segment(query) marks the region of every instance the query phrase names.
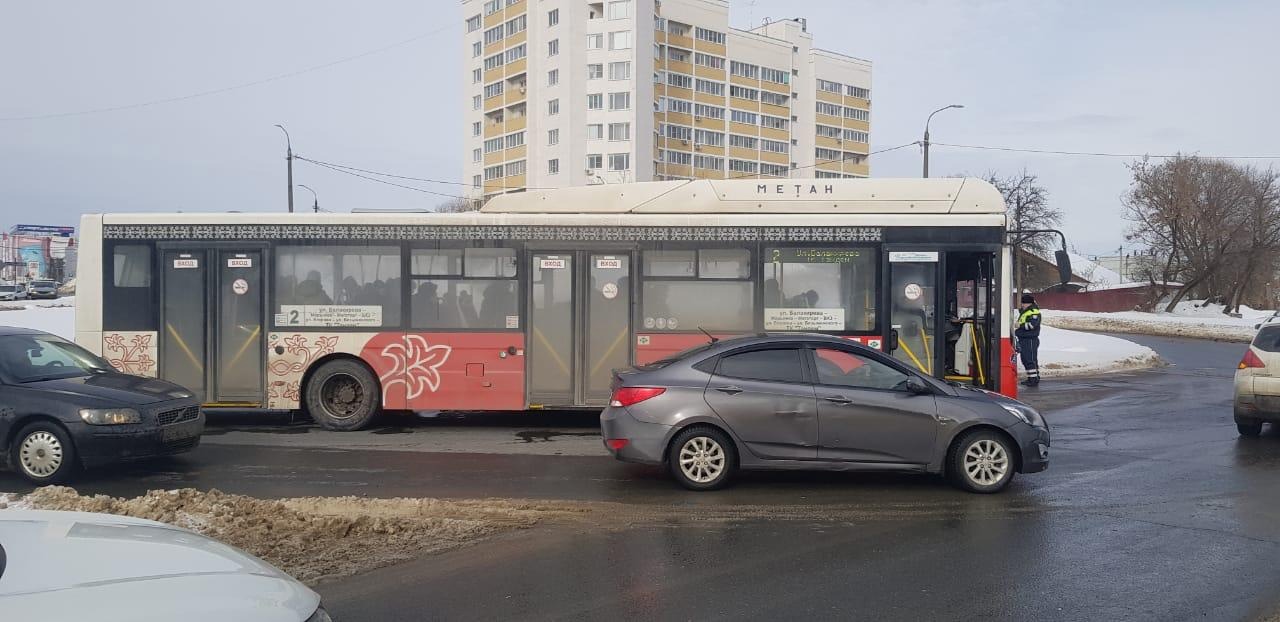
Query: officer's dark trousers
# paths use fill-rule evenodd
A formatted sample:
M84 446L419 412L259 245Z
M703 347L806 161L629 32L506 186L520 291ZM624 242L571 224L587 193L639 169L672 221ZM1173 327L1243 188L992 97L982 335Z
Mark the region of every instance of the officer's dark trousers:
M1027 380L1029 384L1038 384L1040 378L1040 374L1038 366L1038 348L1040 344L1040 338L1019 338L1018 341L1020 356L1024 367L1027 373Z

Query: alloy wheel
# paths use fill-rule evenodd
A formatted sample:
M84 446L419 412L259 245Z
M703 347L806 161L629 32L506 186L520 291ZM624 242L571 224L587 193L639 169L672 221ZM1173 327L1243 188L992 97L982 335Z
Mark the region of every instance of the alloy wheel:
M720 444L713 439L703 436L695 436L687 441L681 448L679 456L679 466L683 474L691 480L701 484L712 482L721 476L725 469L726 463L726 455Z
M1004 448L998 441L987 439L981 439L971 444L965 453L963 465L965 474L971 481L981 486L991 486L1001 481L1009 469L1009 458Z

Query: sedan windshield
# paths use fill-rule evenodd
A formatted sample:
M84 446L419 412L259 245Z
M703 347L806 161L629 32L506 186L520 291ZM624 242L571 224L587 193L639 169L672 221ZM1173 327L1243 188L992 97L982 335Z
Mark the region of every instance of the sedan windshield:
M34 281L31 283L31 287L36 288L50 288L54 287L54 282L50 281Z
M24 383L63 378L79 377L111 371L110 364L73 343L52 335L35 334L0 336L0 371L17 382Z
M11 293L16 291L16 286L12 285L0 285L0 293Z

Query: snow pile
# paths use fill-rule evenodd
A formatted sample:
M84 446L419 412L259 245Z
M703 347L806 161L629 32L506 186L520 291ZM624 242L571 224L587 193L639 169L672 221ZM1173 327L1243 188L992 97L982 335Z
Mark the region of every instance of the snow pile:
M56 299L28 300L0 303L0 326L12 326L30 328L55 334L68 339L74 339L75 297L67 297Z
M1046 377L1058 377L1095 374L1121 370L1132 370L1161 366L1166 364L1153 349L1124 339L1102 335L1078 332L1043 326L1039 354L1041 374Z
M1109 288L1121 284L1124 280L1120 274L1097 263L1081 255L1069 253L1072 264L1072 272L1087 279L1090 283L1085 289L1089 291ZM1046 260L1053 261L1051 254Z
M21 510L22 509L29 509L29 504L19 495L15 493L0 493L0 510L9 509Z
M1236 318L1222 314L1223 305L1214 303L1205 304L1201 301L1185 301L1178 304L1174 312L1139 312L1135 311L1108 313L1073 311L1045 310L1042 317L1044 324L1060 328L1070 329L1197 338L1244 342L1250 341L1256 332L1255 326L1273 315L1273 311L1252 309L1243 305L1240 309L1242 317Z
M190 529L258 556L301 581L313 584L321 579L359 573L427 553L457 547L504 530L530 527L544 517L585 511L539 503L500 500L448 501L433 499L370 499L350 497L265 500L213 491L204 492L193 489L154 490L141 497L80 496L73 488L55 486L40 488L16 502L8 501L9 507L106 513L159 521Z

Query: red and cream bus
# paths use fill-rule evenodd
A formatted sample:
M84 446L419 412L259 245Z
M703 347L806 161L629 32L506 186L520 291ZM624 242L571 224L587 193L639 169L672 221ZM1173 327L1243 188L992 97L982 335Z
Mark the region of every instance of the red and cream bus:
M472 213L265 214L261 213L111 214L83 216L77 287L76 340L123 371L168 379L198 392L207 408L306 410L321 424L337 430L363 428L379 410L507 411L603 406L610 396L612 369L654 361L718 336L764 332L808 331L835 334L881 349L927 373L1014 395L1017 386L1009 337L1010 267L1004 203L995 188L977 179L679 181L589 186L503 195Z

